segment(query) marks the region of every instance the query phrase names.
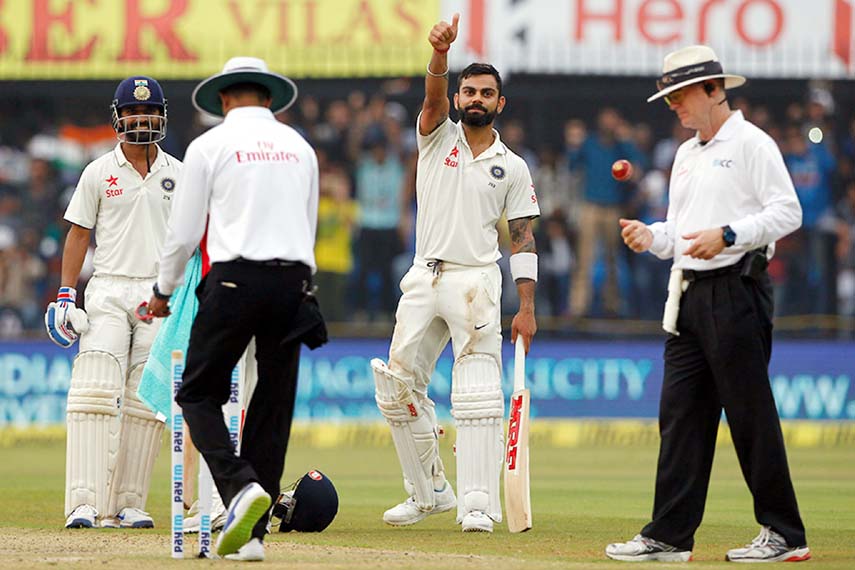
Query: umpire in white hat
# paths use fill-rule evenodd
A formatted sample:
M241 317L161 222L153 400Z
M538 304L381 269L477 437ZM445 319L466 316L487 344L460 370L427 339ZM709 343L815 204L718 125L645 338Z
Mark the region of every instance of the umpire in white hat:
M311 288L311 277L316 268L313 254L318 204L318 166L315 151L296 131L273 116L292 104L298 91L292 80L269 71L264 61L249 56L229 59L222 72L201 82L193 93L193 103L200 111L224 118L223 122L195 139L187 149L180 185L187 190L175 198L150 310L155 317L168 314L168 299L181 280L185 264L201 240L207 224L207 247L212 267L196 291L201 304L191 330L183 383L178 398L193 440L206 461L225 504L230 505L227 522L217 544L217 554L241 560L263 560L263 541L270 502L278 496L294 403L301 334L323 328L318 310L306 312ZM231 373L253 335L257 345L258 382L245 419L240 455L236 457L220 409L229 397Z
M623 241L635 252L650 251L661 259L674 258L663 326L669 333L665 347L665 367L659 415L661 441L652 521L632 540L607 546L606 555L617 560L690 561L695 532L702 520L721 415L724 409L744 478L752 494L755 516L762 532L746 547L729 550L726 559L736 562L801 561L811 557L788 467L783 437L767 371L772 347L772 290L766 267L776 241L797 229L801 223L801 208L780 152L772 138L729 107L725 90L745 83L744 77L725 73L712 48L693 45L667 55L657 91L648 101L663 99L685 127L698 133L678 149L671 173L667 220L648 225L636 220L621 220Z

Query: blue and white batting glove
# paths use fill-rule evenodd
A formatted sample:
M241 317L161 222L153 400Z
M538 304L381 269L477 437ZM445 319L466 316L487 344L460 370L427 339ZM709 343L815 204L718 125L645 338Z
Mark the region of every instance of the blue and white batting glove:
M71 287L60 287L56 302L49 303L45 316L45 325L49 337L56 345L66 348L72 346L79 336L88 330L88 319L85 311L76 307L76 290Z

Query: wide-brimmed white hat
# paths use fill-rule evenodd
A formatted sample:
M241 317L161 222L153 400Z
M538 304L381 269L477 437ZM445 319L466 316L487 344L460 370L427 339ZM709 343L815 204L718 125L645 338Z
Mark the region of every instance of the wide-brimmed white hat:
M220 99L218 93L229 86L241 83L255 83L266 87L270 92L272 101L270 107L273 113L281 112L291 106L297 97L297 87L291 79L269 71L267 64L264 60L253 57L235 57L228 60L224 66L222 72L205 79L197 85L192 94L192 101L195 107L199 110L219 117L223 116Z
M702 45L693 45L667 54L664 59L662 76L657 82L658 92L647 99L648 102L656 100L688 85L711 79L723 78L725 82L725 90L741 86L746 82L746 78L742 76L724 73L722 66L715 53L710 47Z

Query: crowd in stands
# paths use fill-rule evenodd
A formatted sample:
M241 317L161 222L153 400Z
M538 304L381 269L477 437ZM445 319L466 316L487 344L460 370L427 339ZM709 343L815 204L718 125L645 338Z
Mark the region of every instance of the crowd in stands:
M511 116L497 123L503 142L529 163L542 213L536 233L540 262L537 311L569 324L582 317L660 319L670 263L648 255L631 255L621 243L617 219L625 216L650 222L666 218L669 170L677 147L692 135L675 122L666 137L656 138L651 124L627 122L618 109L604 108L594 117L568 117L563 125L563 145L541 145L527 138L526 125ZM416 144L414 112L390 97L355 92L343 100L322 101L306 95L280 119L300 130L318 151L321 176L317 249L319 296L328 321L391 321L398 293L397 283L410 264L414 249ZM814 89L804 102L793 102L781 116L775 116L763 105L738 97L730 103L778 141L804 210L803 228L780 242L769 270L776 286L776 315L855 315L855 119L848 130L838 127L843 119L828 91ZM56 128L32 133L24 140L9 142L0 124L0 339L41 332L45 305L53 300L60 281L62 243L68 227L62 216L84 165L117 144L110 125L80 126L59 123ZM502 233L505 314L514 313L517 301L507 266L508 238ZM635 165L632 181L619 183L611 177L611 163L622 157ZM179 156L184 153L174 134L164 142L167 150ZM91 275L91 263L85 263L83 279ZM207 128L197 120L193 129Z

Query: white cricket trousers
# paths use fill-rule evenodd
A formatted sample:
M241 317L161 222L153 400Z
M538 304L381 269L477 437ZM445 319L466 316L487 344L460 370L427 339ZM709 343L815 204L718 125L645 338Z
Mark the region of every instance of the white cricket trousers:
M414 390L422 397L427 398L427 388L438 358L451 338L455 361L464 355L480 353L493 356L501 370L501 329L500 298L502 286L501 271L496 263L483 266L466 266L443 262L438 265L433 261L416 258L413 265L400 282L402 294L396 313L396 323L390 347L389 368L403 377L414 379Z
M134 313L139 304L150 299L155 277L141 279L112 276L93 276L85 289L85 307L90 324L89 329L80 339L80 351L95 350L107 352L116 357L122 368L122 374L124 378L129 368L147 359L151 347L163 319L155 319L147 323L136 318Z

